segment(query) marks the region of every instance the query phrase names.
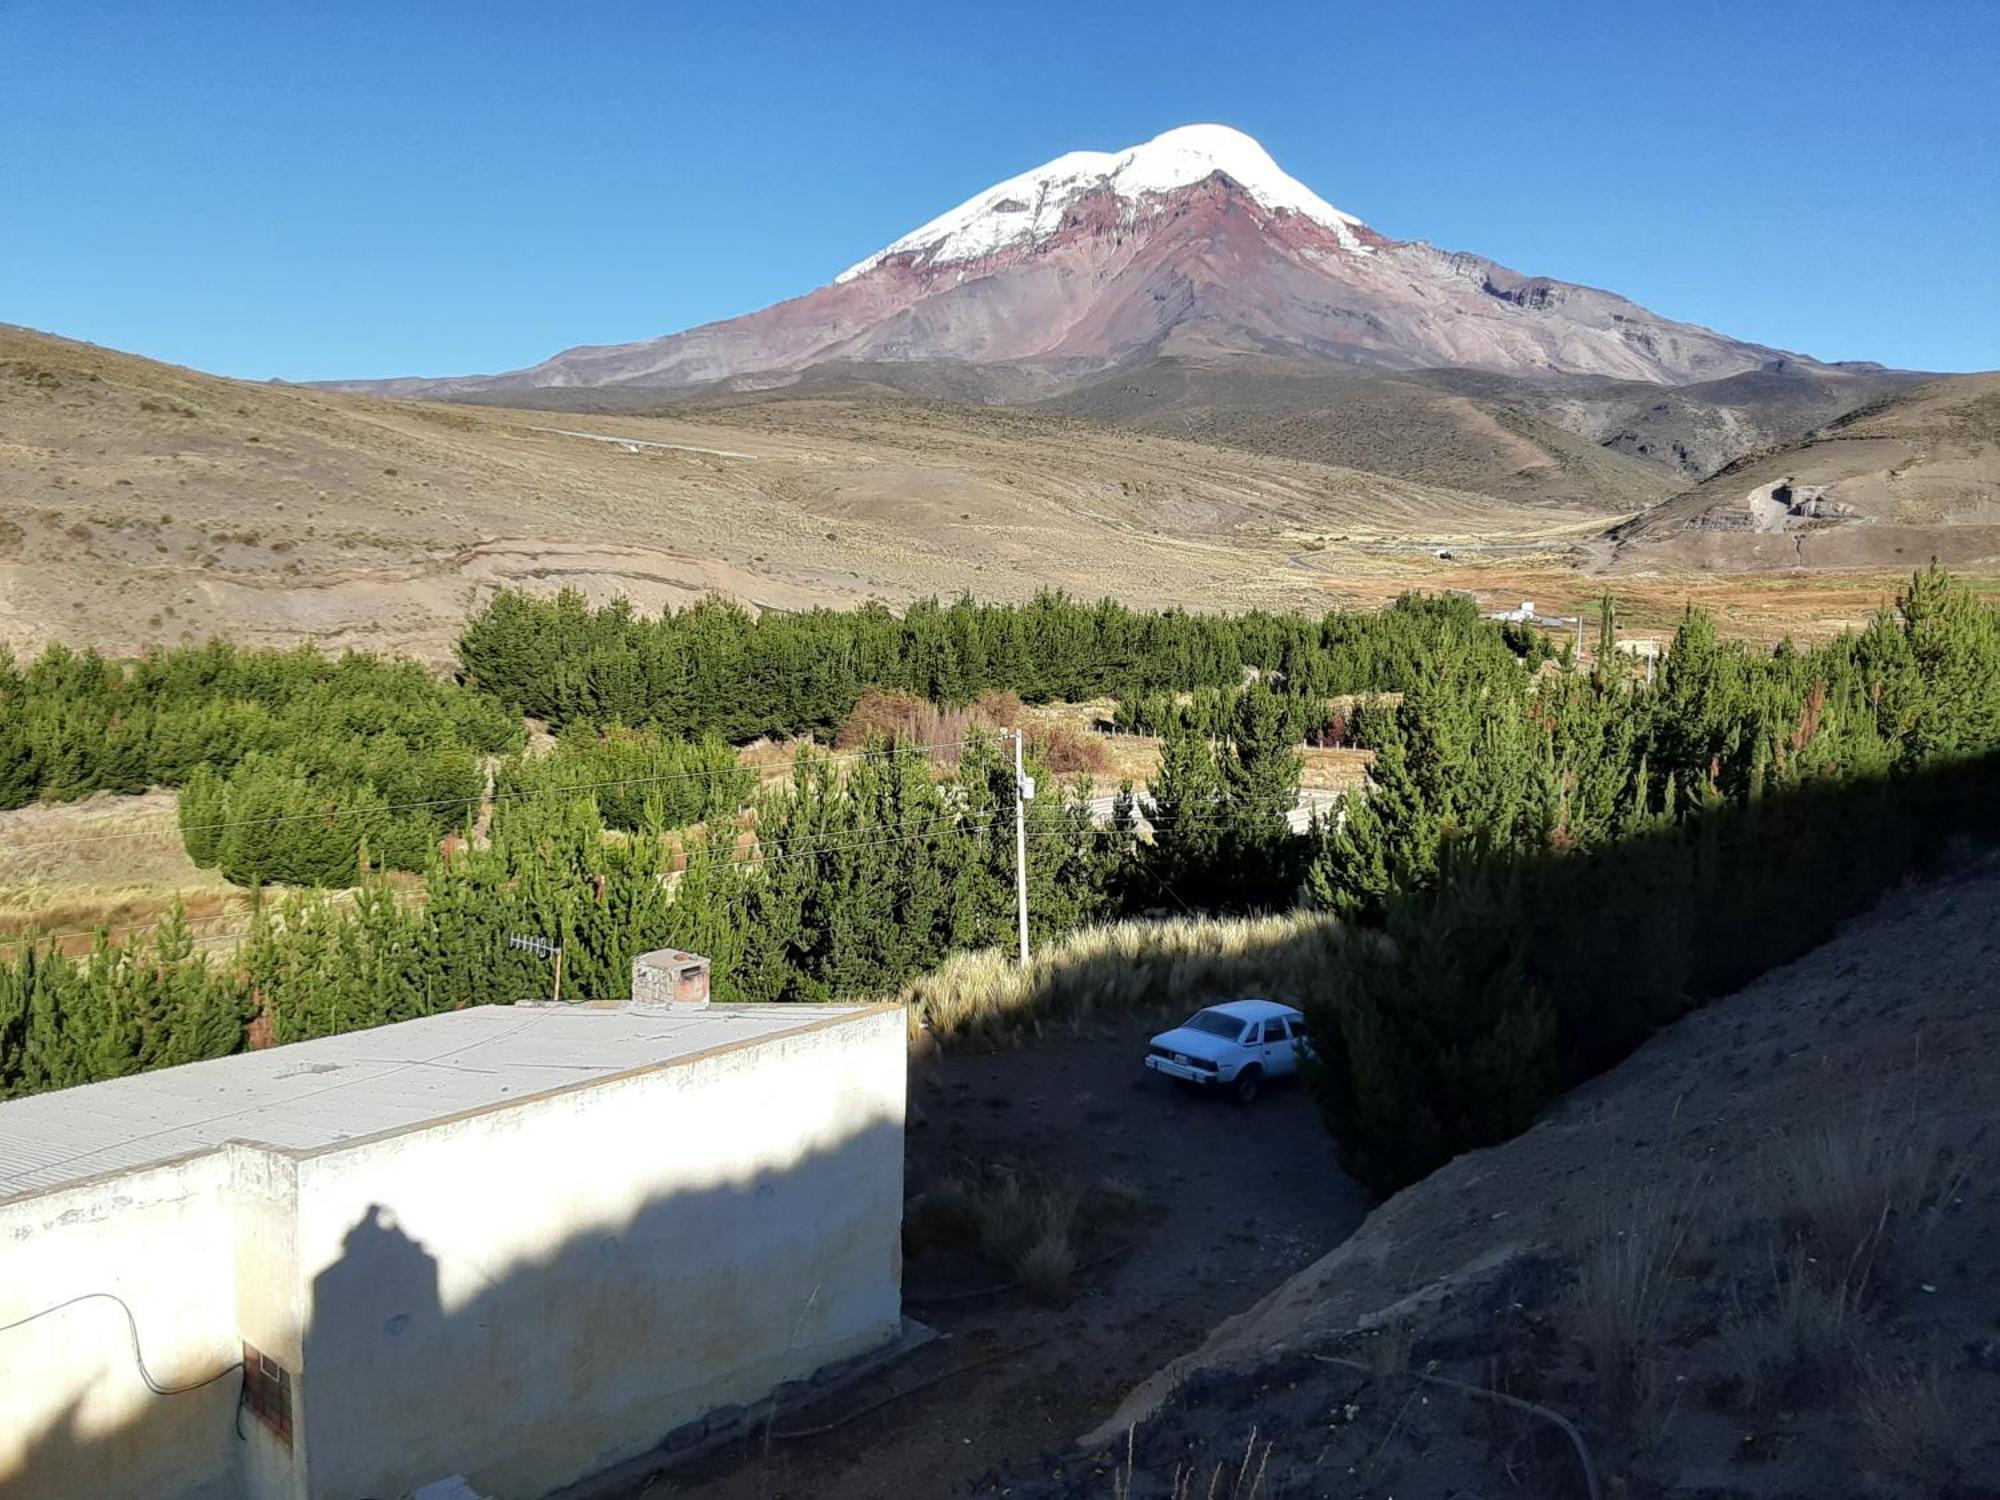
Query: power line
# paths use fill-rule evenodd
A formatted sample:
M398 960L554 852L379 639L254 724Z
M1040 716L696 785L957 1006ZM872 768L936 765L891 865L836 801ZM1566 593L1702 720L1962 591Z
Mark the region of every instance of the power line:
M882 837L874 830L859 838L852 837L854 830L837 830L824 835L774 836L772 842L778 846L776 853L763 853L761 848L735 851L711 862L720 867L747 867L818 858L851 850L897 843L909 844L930 841L949 828L985 828L991 814L978 818L954 814L904 826ZM86 938L151 931L174 922L171 916L145 922L24 934L0 940L0 948L30 946L76 938ZM233 935L228 933L189 934L194 942L212 942ZM226 919L222 914L192 921L214 922ZM328 899L336 899L344 890Z
M737 849L712 863L720 866L751 867L824 857L857 849L923 842L959 828L985 829L991 822L991 813L979 818L953 811L934 819L898 826L893 830L835 830L818 834L752 836L758 841L753 849ZM0 940L0 949L55 944L73 938L109 937L157 930L177 920L170 916L146 922L21 934ZM1176 826L1218 820L1231 811L1280 811L1278 799L1236 803L1177 814L1149 816L1135 806L1133 832L1153 833ZM1066 823L1060 827L1025 830L1026 839L1069 838L1079 830ZM218 942L234 933L190 933L191 942ZM1093 812L1089 832L1106 836L1117 833L1110 825L1097 823ZM209 917L181 920L189 924L227 920L226 913ZM1281 808L1288 814L1307 804L1290 803ZM776 852L764 852L766 837ZM554 795L565 789L545 789Z
M493 793L490 798L483 794L388 803L370 807L331 808L326 811L184 825L176 821L161 828L77 835L35 842L9 842L9 850L73 846L82 843L151 837L163 832L194 833L298 822L331 822L345 818L455 806L476 806L526 800L544 796L571 796L590 791L686 781L709 781L743 777L760 778L760 767L733 766L709 771L670 773ZM879 751L813 753L813 759L830 763L914 755L930 756L971 744L970 739L917 746L898 746ZM165 818L174 816L163 812L156 815Z

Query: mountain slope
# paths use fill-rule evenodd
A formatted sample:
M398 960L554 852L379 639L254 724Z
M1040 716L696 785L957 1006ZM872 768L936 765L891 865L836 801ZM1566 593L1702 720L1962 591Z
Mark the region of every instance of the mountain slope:
M1406 562L1330 549L1326 540L1581 536L1618 518L1607 506L1548 512L1458 490L1120 429L1076 418L883 398L716 400L666 416L576 416L371 398L232 381L0 324L0 645L32 651L52 638L117 651L220 633L257 645L308 639L447 658L466 613L493 587L577 587L601 601L623 593L647 611L721 591L757 606L789 609L972 591L989 598L1021 598L1044 586L1153 606L1308 608L1374 601L1408 586Z
M818 291L742 317L639 343L571 349L531 369L498 376L349 383L384 395L493 393L519 388L638 385L668 389L747 377L775 383L827 361L1026 363L1055 380L1076 378L1146 353L1287 352L1392 369L1461 366L1527 374L1574 373L1662 383L1722 378L1797 357L1660 317L1608 292L1517 273L1481 257L1388 239L1286 175L1254 140L1225 126L1187 126L1120 153L1074 152L987 190L870 256Z
M1121 367L1041 403L1042 407L1147 430L1465 488L1523 503L1565 505L1594 503L1634 513L1677 492L1669 472L1641 457L1610 451L1534 408L1541 389L1500 375L1477 383L1444 378L1456 372L1381 372L1290 358L1238 356L1225 359L1163 358Z
M1866 406L1790 442L1745 457L1617 531L1619 564L1628 568L1679 562L1729 570L1781 566L1909 566L1935 557L1957 566L2000 560L2000 373L1933 380Z
M2000 1200L1979 1177L2000 1095L1986 1060L2000 1043L2000 985L1992 935L2000 924L2000 859L1990 854L1950 874L1895 891L1824 946L1668 1027L1616 1068L1570 1093L1513 1141L1464 1155L1380 1205L1349 1240L1144 1383L1085 1442L1110 1467L1135 1452L1141 1475L1235 1473L1248 1443L1272 1494L1327 1493L1326 1476L1365 1466L1372 1494L1584 1496L1575 1450L1548 1420L1465 1398L1463 1384L1526 1398L1570 1419L1602 1469L1605 1494L1779 1500L1808 1495L1920 1500L1991 1495L2000 1460L1994 1244ZM1866 1264L1835 1266L1842 1300L1822 1322L1816 1282L1788 1300L1759 1297L1777 1276L1815 1274L1800 1235L1849 1203L1872 1232ZM1103 1493L1098 1465L1068 1451L1014 1478L1009 1492L1026 1500L1077 1500ZM1624 1357L1615 1374L1580 1358L1579 1343L1600 1328L1630 1340L1595 1343ZM1929 1407L1882 1400L1916 1388ZM1404 1382L1405 1369L1462 1385ZM1902 1385L1917 1370L1936 1385Z
M1779 365L1719 380L1678 387L1584 376L1531 379L1463 369L1384 372L1305 359L1239 355L1222 358L1162 358L1125 364L1038 401L1039 406L1160 432L1466 488L1528 502L1596 502L1637 511L1672 496L1739 456L1798 436L1922 379L1877 369Z

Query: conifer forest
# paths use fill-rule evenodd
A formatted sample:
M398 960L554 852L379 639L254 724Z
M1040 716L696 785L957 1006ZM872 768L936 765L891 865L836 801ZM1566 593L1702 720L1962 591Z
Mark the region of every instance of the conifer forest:
M466 623L449 679L407 661L206 643L119 662L54 646L22 664L0 657L0 808L174 787L187 856L256 896L250 930L229 954L202 954L179 918L72 953L32 940L0 950L0 1098L470 1005L547 998L548 965L507 938L534 935L562 945L568 996L622 996L637 952L674 945L710 956L717 1000L806 1002L887 996L952 953L1014 940L1015 788L1011 747L975 724L948 744L877 735L854 749L832 744L865 689L888 689L956 710L999 692L1029 703L1112 699L1111 729L1160 737L1158 772L1093 813L1089 787L1032 764L1040 792L1024 806L1031 939L1156 912L1315 909L1354 935L1330 991L1305 998L1314 1048L1308 1082L1353 1174L1381 1191L1524 1127L1554 1093L1612 1064L1662 1023L1797 954L1950 842L2000 825L2000 613L1935 566L1917 573L1864 630L1808 647L1751 648L1703 613L1687 613L1654 673L1619 651L1611 601L1586 665L1568 640L1481 618L1469 599L1408 596L1378 613L1196 615L1042 596L1022 606L958 602L757 615L717 600L646 619L626 605L501 593ZM1331 742L1371 750L1366 787L1295 832L1303 745ZM762 780L739 746L804 740L781 776Z

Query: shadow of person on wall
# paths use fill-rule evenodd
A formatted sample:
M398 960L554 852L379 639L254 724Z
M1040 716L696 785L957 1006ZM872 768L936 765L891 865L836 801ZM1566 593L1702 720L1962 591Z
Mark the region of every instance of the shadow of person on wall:
M353 1360L386 1367L385 1376L398 1362L409 1358L443 1322L437 1259L401 1227L393 1211L375 1202L344 1236L341 1256L313 1279L310 1365L344 1368Z
M422 1173L384 1174L343 1205L324 1197L308 1205L296 1253L319 1266L306 1283L296 1367L284 1360L298 1402L290 1455L307 1469L305 1492L320 1500L383 1500L458 1473L479 1493L518 1500L547 1494L618 1464L648 1462L661 1445L728 1430L771 1388L890 1345L898 1334L903 1141L900 1115L859 1109L829 1122L827 1137L795 1155L778 1152L703 1178L710 1148L698 1140L664 1153L679 1175L655 1171L649 1194L599 1213L574 1201L578 1185L621 1190L663 1152L655 1144L535 1165L501 1150L466 1147ZM260 1456L276 1435L247 1376L232 1368L198 1393L145 1396L126 1421L108 1430L75 1401L16 1437L0 1398L0 1500L228 1500L247 1493L297 1493L297 1484ZM132 1359L122 1320L78 1328L122 1367ZM141 1321L145 1351L170 1347L169 1331Z

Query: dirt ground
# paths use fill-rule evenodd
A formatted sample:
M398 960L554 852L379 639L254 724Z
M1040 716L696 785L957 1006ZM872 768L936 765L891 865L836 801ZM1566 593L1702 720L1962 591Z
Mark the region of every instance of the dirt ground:
M1994 1499L2000 1492L2000 1212L1993 1174L2000 1098L2000 857L1990 856L1893 893L1822 947L1667 1029L1618 1068L1570 1093L1516 1141L1464 1156L1388 1201L1336 1251L1142 1385L1055 1476L1047 1462L1018 1465L1008 1480L1016 1500L1174 1494L1176 1472L1191 1472L1200 1495L1219 1464L1233 1473L1249 1448L1262 1496L1585 1496L1581 1463L1559 1423L1568 1419L1593 1460L1600 1494L1635 1500ZM1534 1413L1465 1392L1500 1391L1542 1408Z
M29 653L53 638L119 653L222 633L249 645L315 641L447 660L466 614L498 588L578 588L598 602L623 595L648 612L715 592L780 610L954 593L1018 600L1046 587L1148 607L1326 609L1379 605L1405 590L1466 589L1492 609L1530 599L1561 614L1595 602L1611 559L1602 531L1632 512L1614 500L1555 507L1048 414L881 400L795 399L658 416L593 415L588 429L650 445L638 451L563 434L574 422L546 413L405 403L220 379L18 329L0 330L0 643ZM1824 636L1861 620L1903 573L1901 557L1888 570L1740 575L1622 563L1613 584L1634 627L1667 626L1690 597L1727 611L1740 631L1760 638Z
M0 963L13 956L10 940L27 933L78 932L62 944L70 952L87 951L96 925L139 926L142 940L153 924L169 913L177 896L197 942L207 947L210 937L237 932L247 921L247 896L215 872L199 870L186 857L178 825L176 793L158 789L138 797L99 793L69 804L39 804L0 813Z
M903 1361L817 1405L781 1414L768 1443L762 1434L631 1492L630 1500L685 1494L711 1500L853 1500L993 1493L997 1473L1061 1443L1110 1411L1132 1384L1229 1314L1242 1311L1351 1233L1368 1210L1367 1196L1338 1171L1331 1142L1300 1087L1282 1085L1247 1108L1185 1093L1141 1069L1144 1041L1160 1024L1132 1022L1090 1037L989 1054L963 1052L912 1061L906 1191L916 1199L948 1177L1003 1164L1067 1178L1086 1187L1108 1176L1139 1191L1144 1204L1089 1244L1068 1305L1043 1307L1021 1292L965 1297L1007 1278L959 1253L913 1251L905 1265L905 1308L941 1336ZM785 1434L836 1423L824 1436L787 1438ZM900 1400L895 1397L941 1375L943 1379Z

